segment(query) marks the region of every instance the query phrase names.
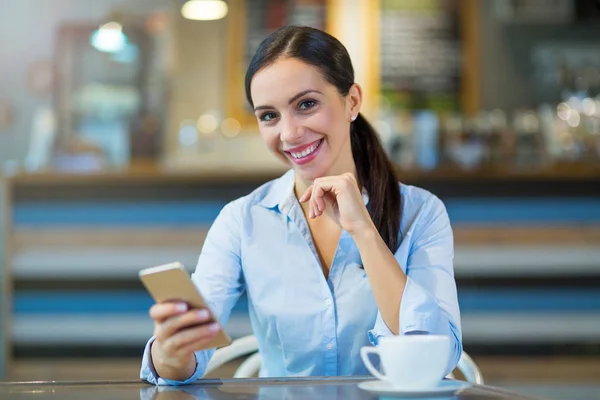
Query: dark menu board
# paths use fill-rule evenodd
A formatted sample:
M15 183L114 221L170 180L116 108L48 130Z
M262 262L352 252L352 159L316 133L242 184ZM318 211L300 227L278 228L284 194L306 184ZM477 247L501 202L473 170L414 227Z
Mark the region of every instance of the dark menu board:
M448 110L458 110L460 106L461 60L459 5L457 0L381 0L380 43L381 71L381 83L382 95L387 98L393 108Z
M247 0L246 38L245 59L245 66L248 65L256 50L262 41L268 34L281 27L287 25L300 25L309 26L324 30L326 23L326 0Z
M243 16L243 22L244 28L243 33L240 32L242 43L236 43L234 47L240 46L239 53L234 53L232 60L234 67L229 79L232 84L232 89L229 94L235 99L230 103L228 113L246 125L254 126L256 122L252 111L245 98L243 87L243 82L246 70L260 43L271 33L281 27L288 25L296 25L309 26L326 31L327 15L327 0L245 0L246 11Z

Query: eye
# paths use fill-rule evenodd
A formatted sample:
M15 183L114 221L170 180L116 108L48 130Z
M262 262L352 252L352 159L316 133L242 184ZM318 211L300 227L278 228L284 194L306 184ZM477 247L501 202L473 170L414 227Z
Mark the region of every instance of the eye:
M313 100L305 100L301 102L300 102L298 106L299 109L302 110L308 110L316 106L317 105L317 101Z
M273 112L267 112L262 114L261 114L259 118L260 120L265 122L269 122L276 118L276 114Z

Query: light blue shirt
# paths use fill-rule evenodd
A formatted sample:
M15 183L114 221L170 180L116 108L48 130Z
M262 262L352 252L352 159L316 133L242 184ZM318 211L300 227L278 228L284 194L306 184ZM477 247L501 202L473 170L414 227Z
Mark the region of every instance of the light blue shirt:
M281 177L265 184L253 192L226 205L210 228L192 278L223 326L227 323L231 310L245 289L247 293L250 320L259 345L262 361L260 377L300 376L368 375L358 352L362 346L377 345L379 337L393 335L384 322L379 312L355 242L347 232L343 230L326 280L304 214L294 194L294 173L291 169ZM462 352L460 315L453 269L453 234L447 213L442 201L428 191L412 186L399 184L402 200L401 243L394 256L408 278L400 306L400 334L420 333L449 335L451 339L451 360L446 372L454 370ZM152 365L150 353L151 337L145 348L140 375L142 379L154 384L172 385L188 383L202 377L214 350L196 351L197 369L187 381L173 381L158 377Z

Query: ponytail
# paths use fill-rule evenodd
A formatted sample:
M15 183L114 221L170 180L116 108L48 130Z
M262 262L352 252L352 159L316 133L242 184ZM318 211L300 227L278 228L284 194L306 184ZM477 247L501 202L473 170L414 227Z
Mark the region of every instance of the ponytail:
M385 152L374 129L364 117L359 113L357 117L351 124L350 132L352 152L357 171L359 184L366 190L369 196L369 213L379 233L390 250L395 253L399 246L400 242L399 234L401 217L401 199L398 181L395 171Z

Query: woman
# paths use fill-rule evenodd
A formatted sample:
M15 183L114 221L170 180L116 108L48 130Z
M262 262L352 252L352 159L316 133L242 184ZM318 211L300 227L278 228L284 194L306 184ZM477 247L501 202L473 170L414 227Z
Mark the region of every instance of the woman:
M245 82L247 98L256 115L262 137L270 150L291 168L285 175L226 205L208 232L193 279L224 326L241 292L247 291L250 317L263 360L260 376L367 375L358 352L363 345L376 345L381 336L416 333L450 335L453 356L447 372L455 367L462 351L459 309L453 272L453 235L445 207L437 197L422 189L399 183L372 126L360 115L362 88L355 83L352 63L344 46L335 38L314 28L287 26L276 31L262 42L249 66ZM149 312L155 323L155 334L146 346L140 377L154 384L184 384L201 377L214 350L196 351L216 335L219 325L207 323L206 310L188 310L185 304L168 303L154 305Z

